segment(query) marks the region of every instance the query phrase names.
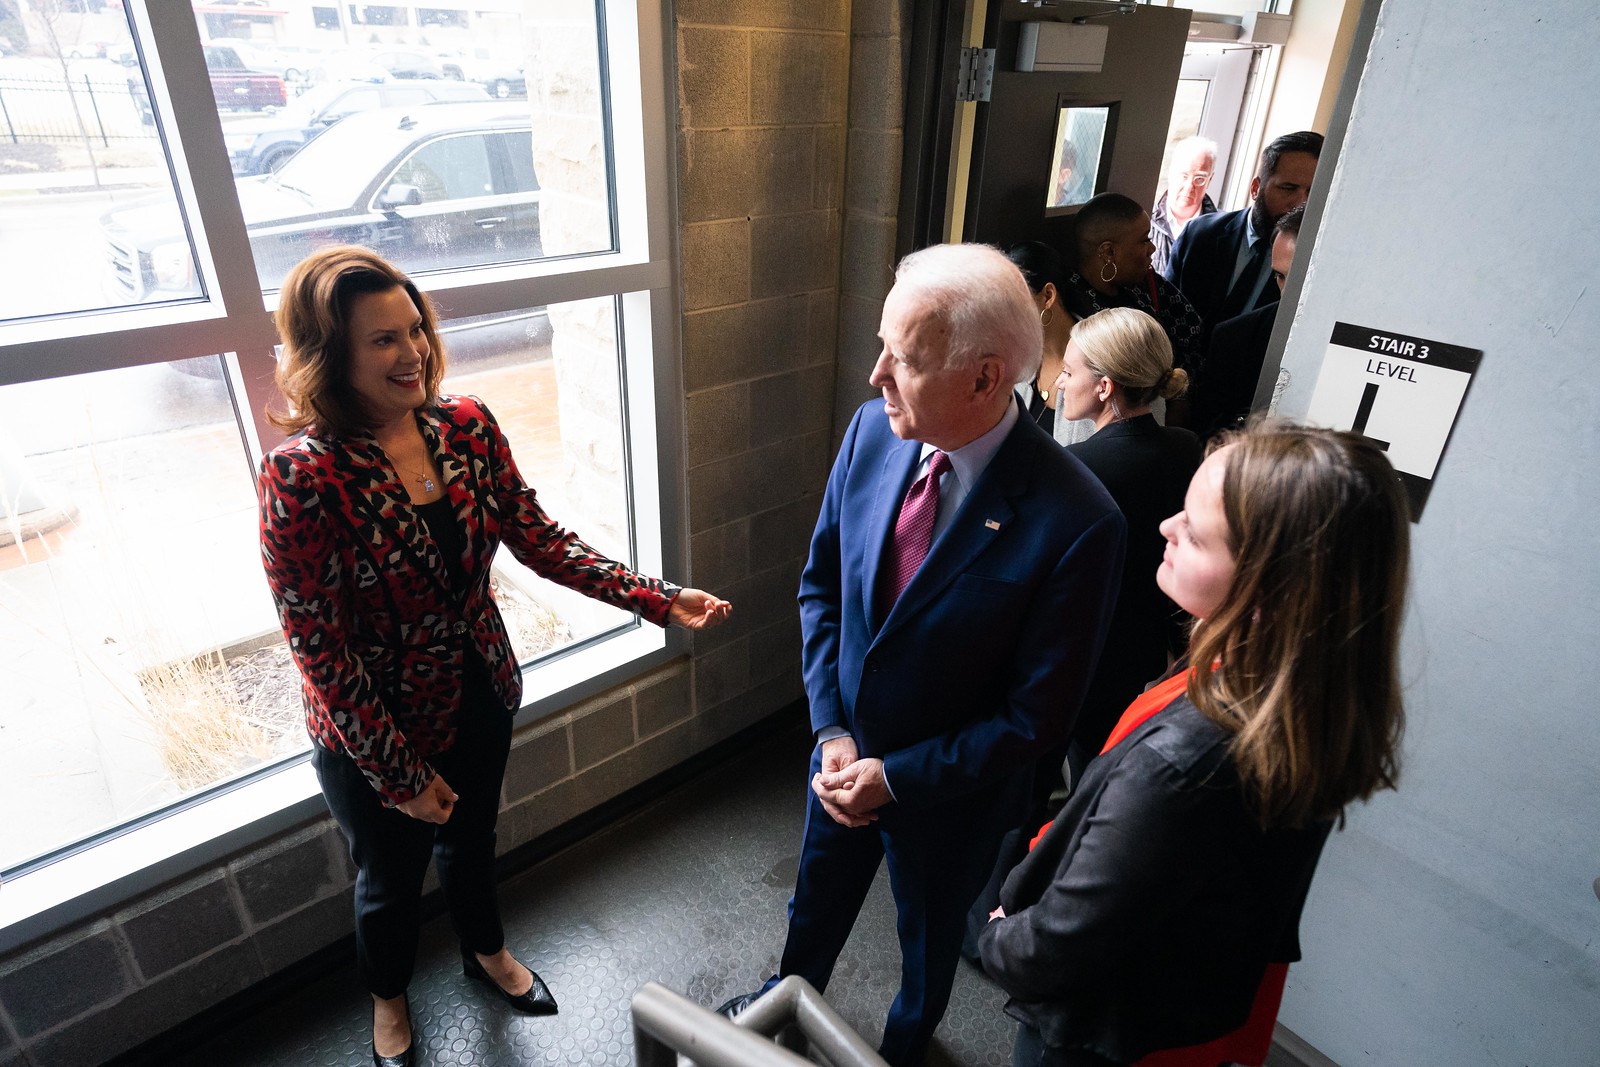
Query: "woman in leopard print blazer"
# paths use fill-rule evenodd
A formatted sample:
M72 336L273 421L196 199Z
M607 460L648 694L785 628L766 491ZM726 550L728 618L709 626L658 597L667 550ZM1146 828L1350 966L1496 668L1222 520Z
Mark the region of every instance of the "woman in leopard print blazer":
M386 1067L413 1062L406 993L417 943L421 884L432 854L461 945L464 969L523 1012L549 1015L557 1006L541 979L506 950L494 890L494 829L513 716L520 704L521 671L489 588L490 565L501 542L536 574L659 624L701 628L722 622L732 608L717 597L645 576L601 555L548 517L521 478L499 425L477 398L437 395L445 366L432 307L407 277L366 248L334 246L307 257L284 282L276 322L284 346L276 380L291 408L270 417L294 436L264 457L258 482L263 561L286 637L300 671L316 773L358 868L355 897L358 964L374 1001L374 1063Z

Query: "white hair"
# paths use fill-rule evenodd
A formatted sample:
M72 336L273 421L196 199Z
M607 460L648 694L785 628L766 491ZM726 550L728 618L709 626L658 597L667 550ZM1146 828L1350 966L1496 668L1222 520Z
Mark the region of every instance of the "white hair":
M946 364L951 367L971 365L987 355L1002 359L1009 385L1027 381L1035 375L1044 343L1039 311L1020 269L996 248L990 245L966 243L930 246L904 257L896 268L896 284L926 299L949 331Z
M1208 156L1214 165L1218 157L1219 148L1215 141L1201 136L1192 136L1177 142L1173 145L1170 158L1174 164L1201 154Z

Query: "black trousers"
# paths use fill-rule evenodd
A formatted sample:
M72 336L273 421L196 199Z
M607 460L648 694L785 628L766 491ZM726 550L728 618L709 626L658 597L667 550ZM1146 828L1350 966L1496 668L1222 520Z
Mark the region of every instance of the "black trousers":
M994 846L1017 805L1000 802L944 806L937 814L907 813L890 804L870 827L846 828L832 820L807 784L807 809L796 888L790 902L788 930L778 976L799 975L823 993L881 864L887 862L896 911L901 960L901 985L886 1019L879 1055L893 1067L922 1064L927 1047L946 1010L955 978L967 910L994 863ZM821 769L820 746L812 754L811 775Z
M348 842L351 856L358 869L355 886L355 923L359 972L369 992L386 999L404 993L412 975L419 934L421 890L430 855L435 861L451 919L463 949L485 955L497 953L504 943L495 887L495 828L511 733L511 714L500 706L481 671L470 670L458 715L456 741L449 751L429 757L429 762L459 797L448 823L438 825L417 820L385 805L350 757L313 744L312 761L327 803Z

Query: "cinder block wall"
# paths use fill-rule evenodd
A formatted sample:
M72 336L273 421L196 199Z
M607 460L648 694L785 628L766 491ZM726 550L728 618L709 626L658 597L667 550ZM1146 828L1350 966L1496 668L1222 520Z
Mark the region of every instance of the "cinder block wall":
M508 769L500 827L501 849L514 849L800 699L795 590L843 414L865 398L878 312L892 262L893 210L898 190L901 0L680 0L674 13L680 120L678 165L690 581L734 599L737 611L729 625L696 638L692 654L519 731ZM0 1067L96 1065L153 1037L350 933L352 873L337 828L323 818L0 960Z
M697 584L723 590L736 606L730 625L696 637L695 694L710 733L730 732L800 695L795 589L830 461L850 52L849 0L750 3L746 0L682 0L676 6L680 117L679 158L684 365L692 577Z
M902 27L910 27L912 0L879 0L855 3L853 13L849 121L833 432L836 445L857 406L875 393L867 381L880 348L877 335L883 302L892 283L904 129L903 73L908 60Z

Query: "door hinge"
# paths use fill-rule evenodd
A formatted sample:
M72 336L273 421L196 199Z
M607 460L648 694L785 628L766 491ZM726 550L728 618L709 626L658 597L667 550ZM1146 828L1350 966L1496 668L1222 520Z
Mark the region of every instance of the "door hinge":
M961 53L956 97L957 101L973 101L986 102L990 100L996 57L996 49L962 48Z

